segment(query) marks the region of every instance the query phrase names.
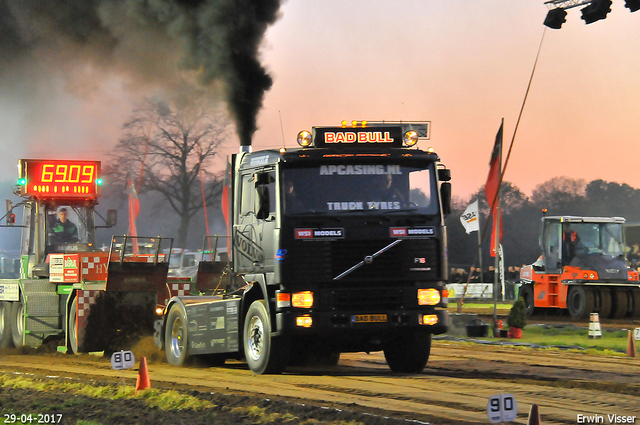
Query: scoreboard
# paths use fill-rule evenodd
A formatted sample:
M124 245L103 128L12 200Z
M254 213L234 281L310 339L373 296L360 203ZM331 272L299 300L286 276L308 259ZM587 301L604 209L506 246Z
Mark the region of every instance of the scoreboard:
M92 199L98 197L98 188L101 183L100 174L100 161L58 160L45 160L23 159L19 163L19 177L20 195L39 198L81 198Z

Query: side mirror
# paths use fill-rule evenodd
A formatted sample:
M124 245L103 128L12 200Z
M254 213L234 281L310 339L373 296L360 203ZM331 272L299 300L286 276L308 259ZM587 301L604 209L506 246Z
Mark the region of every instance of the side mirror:
M14 213L13 212L13 206L11 201L10 200L6 200L6 211L7 209L6 218L6 224L9 225L14 225L16 221L16 217Z
M447 182L443 182L440 187L440 193L442 205L442 211L445 216L449 215L451 211L451 201L452 195L451 188L451 184Z
M113 209L109 209L107 212L106 226L108 227L112 227L116 225L117 223L117 210Z
M451 180L451 174L450 169L443 168L439 168L437 171L438 175L438 179L443 182L447 182Z

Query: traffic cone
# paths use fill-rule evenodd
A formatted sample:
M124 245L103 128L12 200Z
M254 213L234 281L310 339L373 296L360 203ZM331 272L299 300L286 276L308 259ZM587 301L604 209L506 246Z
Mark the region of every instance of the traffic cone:
M139 371L137 379L135 392L134 395L140 390L145 390L143 389L151 388L151 385L149 377L148 372L146 357L142 356L140 362Z
M528 420L527 425L540 425L541 423L540 418L539 409L537 404L532 404Z
M599 321L599 317L598 313L590 313L590 322L588 336L591 339L597 339L602 337L601 329Z
M630 357L635 357L637 356L636 351L635 342L633 338L632 331L628 331L628 341L627 356Z

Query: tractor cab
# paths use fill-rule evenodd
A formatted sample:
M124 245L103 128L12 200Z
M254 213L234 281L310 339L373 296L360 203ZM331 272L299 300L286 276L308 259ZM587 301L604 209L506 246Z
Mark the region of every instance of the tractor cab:
M627 279L627 272L624 263L624 247L623 230L624 218L616 217L586 217L560 216L558 217L544 217L543 222L543 230L541 240L542 256L534 265L535 269L541 272L561 274L564 267L574 270L586 270L595 271L600 279ZM590 281L596 278L595 277L586 276Z
M99 161L36 160L22 159L19 163L19 177L17 194L25 200L14 206L8 201L8 215L14 216L13 209L22 206L22 236L20 255L28 258L29 275L35 277L48 277L47 257L51 254L79 253L95 251L95 230L100 227L112 227L116 222L116 210L109 210L104 226L98 226L95 222L96 213L94 208L98 201L101 182Z

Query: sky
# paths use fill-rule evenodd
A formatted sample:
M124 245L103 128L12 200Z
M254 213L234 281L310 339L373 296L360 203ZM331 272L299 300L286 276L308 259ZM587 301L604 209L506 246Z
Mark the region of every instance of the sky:
M421 143L422 148L432 146L452 172L453 195L465 201L486 182L493 142L503 117L505 124L505 153L510 144L539 47L540 55L504 178L529 195L537 185L557 176L624 183L640 189L640 142L640 12L630 13L622 0L615 0L607 19L585 26L578 8L571 9L561 30L546 29L542 24L548 10L543 0L384 0L288 0L281 5L279 19L268 27L260 48L260 59L273 81L258 114L252 149L294 147L297 132L315 126L338 125L343 120L431 120L431 140ZM0 180L15 179L17 159L25 157L104 159L122 133L121 129L136 101L154 90L149 85L134 85L127 76L114 72L101 74L84 67L78 73L82 81L72 81L63 73L54 72L44 81L20 70L0 80ZM221 150L221 156L238 151L238 137L231 138Z

